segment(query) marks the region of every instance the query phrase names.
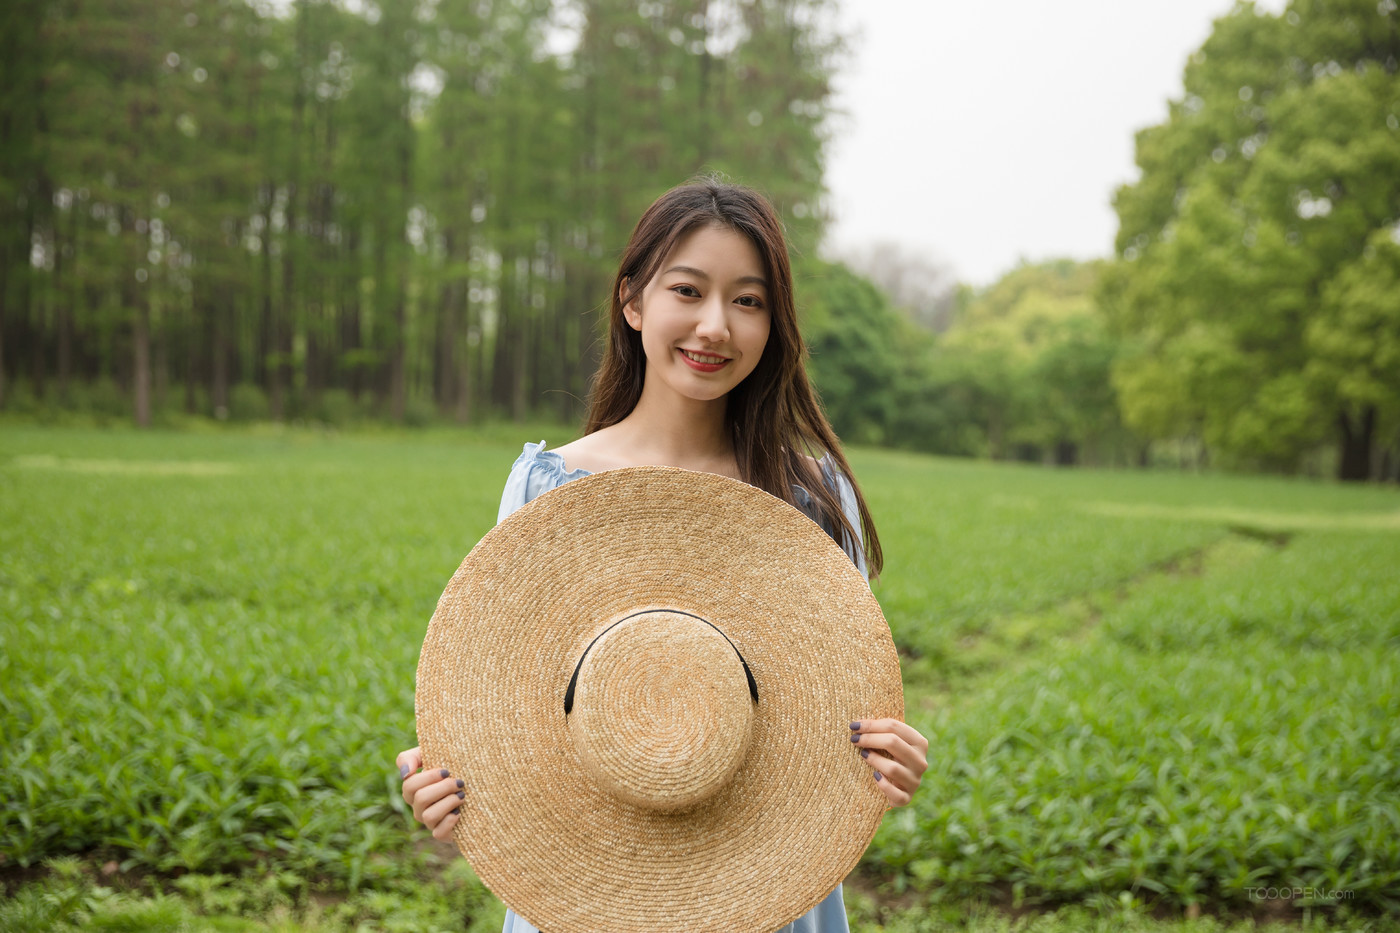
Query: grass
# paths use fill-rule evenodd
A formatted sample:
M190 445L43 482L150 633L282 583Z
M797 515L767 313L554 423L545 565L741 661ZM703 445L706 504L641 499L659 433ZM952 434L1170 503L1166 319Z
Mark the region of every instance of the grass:
M1266 478L1042 470L860 450L852 458L880 528L888 565L876 588L904 657L909 718L931 738L930 770L913 806L890 814L849 890L853 930L1163 928L1214 930L1273 918L1329 929L1397 929L1382 917L1400 906L1400 777L1394 649L1400 646L1400 580L1391 568L1400 538L1398 491ZM4 426L0 425L0 808L0 875L12 895L0 907L0 928L54 929L150 910L152 918L119 929L492 929L500 910L459 859L440 866L399 802L392 754L412 743L413 673L423 632L445 580L493 519L503 479L523 440L564 439L552 428L349 435L273 428L172 433ZM1310 894L1263 900L1251 888L1309 889Z

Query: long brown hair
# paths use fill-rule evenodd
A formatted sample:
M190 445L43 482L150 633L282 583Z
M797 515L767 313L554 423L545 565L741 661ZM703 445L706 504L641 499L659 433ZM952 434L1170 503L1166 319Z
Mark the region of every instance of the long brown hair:
M797 325L789 257L780 221L768 201L752 189L707 178L667 191L641 217L624 252L612 289L607 345L591 391L585 435L619 422L632 412L641 397L646 362L640 334L627 323L622 309L638 297L682 237L697 227L711 225L730 229L748 238L761 256L769 285L770 334L757 366L727 397L726 416L733 437L739 474L747 482L797 506L792 486L802 486L812 498L820 525L835 530L849 552L862 539L870 573L877 576L882 566L882 550L867 504L806 374L807 349ZM824 481L815 458L824 455L850 480L859 509L862 534L859 539L841 507L839 494Z

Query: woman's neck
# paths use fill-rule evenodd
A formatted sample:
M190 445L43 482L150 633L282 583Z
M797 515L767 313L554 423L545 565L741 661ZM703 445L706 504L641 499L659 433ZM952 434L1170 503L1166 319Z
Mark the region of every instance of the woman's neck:
M612 429L623 436L634 457L642 462L730 474L736 473L733 440L726 417L727 399L699 400L648 392L644 389L634 410Z

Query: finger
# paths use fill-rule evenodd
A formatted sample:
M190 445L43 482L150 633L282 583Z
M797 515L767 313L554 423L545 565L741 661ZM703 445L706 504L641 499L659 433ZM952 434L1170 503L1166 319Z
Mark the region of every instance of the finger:
M907 805L912 798L912 792L897 786L893 781L882 779L878 772L876 773L877 787L886 796L889 807L901 807Z
M865 762L880 778L881 784L890 784L910 795L917 789L921 779L900 763L876 751L862 750L862 757Z
M417 791L428 785L444 779L450 776L447 769L433 769L414 773L404 780L401 787L401 792L405 802L412 806L414 797Z
M448 793L423 810L422 822L433 834L437 838L445 838L438 831L442 822L450 816L456 816L465 798L465 791L453 787Z
M420 770L423 764L420 746L400 752L396 758L396 764L398 768L401 780L405 779L411 774Z
M902 737L890 732L869 732L865 733L852 733L851 738L853 743L862 748L879 749L917 775L922 775L927 769L927 758L916 748L912 747Z
M439 840L446 840L451 837L452 831L456 824L460 820L459 810L453 810L439 822L432 832L432 835Z
M423 821L424 810L448 796L464 788L464 782L451 776L444 778L439 775L446 773L444 769L415 775L405 782L405 798L412 809L416 820ZM409 782L414 782L414 786L410 789Z
M897 734L912 746L926 753L928 748L928 742L926 738L911 726L899 720L888 718L879 719L859 720L851 723L852 732L864 733L877 732L888 732Z
M431 829L444 810L440 809L433 822L429 823L428 811L444 801L458 801L465 798L464 785L460 779L449 778L444 780L437 781L422 788L414 795L413 806L415 817ZM450 805L446 810L451 810Z

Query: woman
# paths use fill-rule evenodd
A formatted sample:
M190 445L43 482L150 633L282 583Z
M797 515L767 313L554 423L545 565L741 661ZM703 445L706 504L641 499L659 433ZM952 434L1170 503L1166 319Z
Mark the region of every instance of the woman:
M591 395L588 422L583 436L555 450L529 443L512 468L501 502L500 519L549 489L582 475L631 466L660 465L715 473L748 482L802 509L829 532L867 577L880 571L883 556L868 508L802 366L807 351L797 326L788 253L779 221L766 199L748 189L707 179L668 191L645 212L631 237L613 285L607 349ZM907 805L926 768L927 740L910 726L892 719L852 722L852 737L891 806ZM437 839L449 838L458 818L464 783L423 761L416 747L398 755L404 798ZM785 929L796 933L845 933L847 926L840 886L826 900ZM509 911L503 933L532 933L533 927Z

